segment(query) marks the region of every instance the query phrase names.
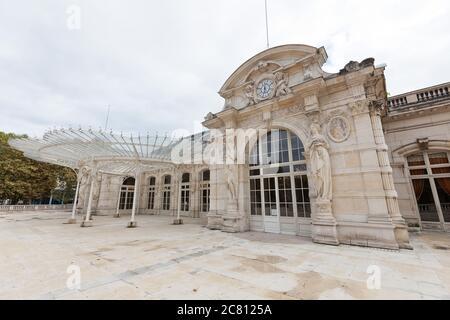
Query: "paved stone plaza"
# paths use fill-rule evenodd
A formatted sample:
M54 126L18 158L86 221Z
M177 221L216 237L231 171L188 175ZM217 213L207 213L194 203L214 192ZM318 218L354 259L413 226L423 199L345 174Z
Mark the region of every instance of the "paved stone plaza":
M138 216L139 227L135 229L125 228L130 217L114 218L107 216L95 216L93 228L81 228L77 225L64 224L70 213L56 212L0 214L0 271L0 299L7 299L450 299L450 235L443 233L425 233L410 236L414 251L407 250L395 251L342 245L338 247L314 244L310 239L291 236L252 232L233 234L210 230L202 226L194 219L181 226L170 225L171 218L159 216ZM377 265L381 270L381 290L367 290L367 267ZM70 275L66 269L72 264L79 265L81 272L81 289L67 289L66 282Z

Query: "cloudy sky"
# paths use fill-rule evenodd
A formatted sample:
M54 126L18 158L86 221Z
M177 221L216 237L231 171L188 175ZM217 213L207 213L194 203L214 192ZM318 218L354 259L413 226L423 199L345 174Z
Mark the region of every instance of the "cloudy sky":
M39 136L48 129L71 126L104 127L109 104L110 108L109 129L127 132L170 132L175 129L198 130L198 124L209 111L218 112L224 103L217 92L228 76L244 61L266 48L264 8L264 0L162 0L158 1L138 0L121 1L117 0L0 0L0 130ZM291 43L301 43L326 48L330 59L324 67L327 72L337 72L350 60L361 60L367 57L374 57L377 64L387 63L388 90L392 95L427 86L450 81L450 0L422 0L332 1L268 0L269 12L270 46ZM76 18L80 11L80 25Z

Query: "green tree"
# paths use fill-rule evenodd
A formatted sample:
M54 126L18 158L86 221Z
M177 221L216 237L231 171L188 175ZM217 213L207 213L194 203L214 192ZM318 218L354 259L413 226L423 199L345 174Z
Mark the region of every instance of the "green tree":
M70 202L74 196L74 189L76 185L76 174L69 168L58 166L36 161L23 156L22 152L14 149L8 144L8 139L27 137L24 135L16 135L12 133L5 133L0 131L0 200L5 200L9 199L14 204L21 200L26 204L43 199L49 199L53 190L53 198L59 202Z

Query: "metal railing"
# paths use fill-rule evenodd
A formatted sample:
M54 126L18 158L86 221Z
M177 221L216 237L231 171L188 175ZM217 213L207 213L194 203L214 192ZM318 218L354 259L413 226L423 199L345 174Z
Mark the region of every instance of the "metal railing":
M43 205L0 205L0 212L11 212L30 211L51 210L67 210L72 209L73 205L71 204L56 204L54 205L47 204Z

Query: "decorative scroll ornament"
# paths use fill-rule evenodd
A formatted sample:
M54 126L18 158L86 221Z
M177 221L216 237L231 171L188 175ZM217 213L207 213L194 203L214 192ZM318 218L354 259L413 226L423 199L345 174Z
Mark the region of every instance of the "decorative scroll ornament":
M289 89L287 76L286 74L281 72L277 72L275 75L276 87L275 96L277 97L285 95L292 93L292 89L290 87Z
M244 91L245 98L247 99L247 107L263 101L272 99L274 97L279 97L287 95L292 93L292 89L289 87L288 76L286 73L278 72L274 74L266 73L260 75L259 80L256 84L252 83L245 86ZM261 68L265 68L264 62L261 66Z
M250 84L245 87L244 92L247 99L247 106L250 106L255 104L254 91L253 85Z
M349 122L345 117L341 116L334 116L329 120L327 128L327 133L329 138L333 141L337 143L343 142L348 139L348 138L350 134L350 126Z

